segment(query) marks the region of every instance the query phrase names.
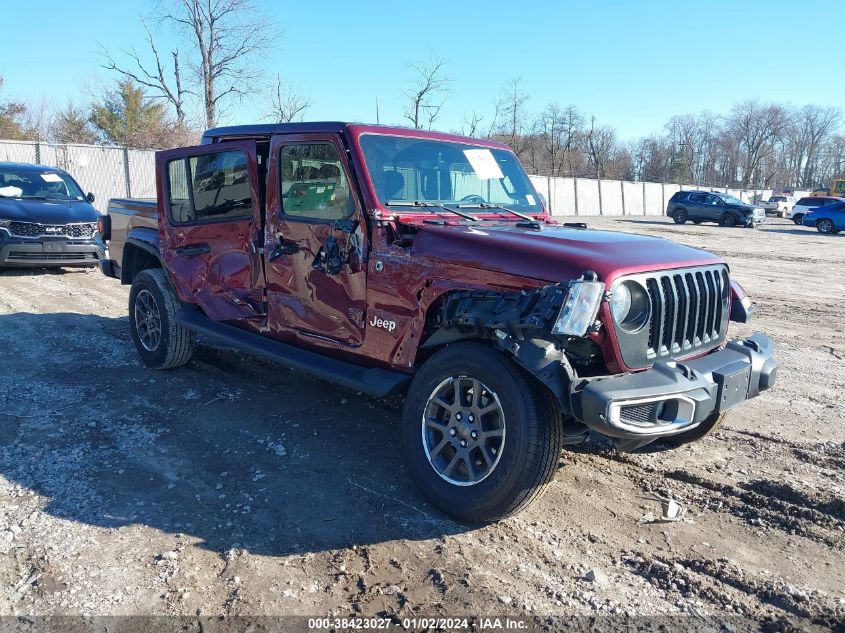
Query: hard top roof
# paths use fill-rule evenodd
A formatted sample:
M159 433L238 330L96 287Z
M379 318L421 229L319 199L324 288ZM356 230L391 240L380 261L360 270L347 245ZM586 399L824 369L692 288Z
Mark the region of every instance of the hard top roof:
M203 133L202 144L214 143L223 140L268 138L273 135L286 134L327 133L342 133L347 131L355 135L366 133L409 136L437 140L454 141L508 149L506 145L487 139L479 139L433 131L421 130L406 127L331 121L324 122L309 122L254 124L213 128Z

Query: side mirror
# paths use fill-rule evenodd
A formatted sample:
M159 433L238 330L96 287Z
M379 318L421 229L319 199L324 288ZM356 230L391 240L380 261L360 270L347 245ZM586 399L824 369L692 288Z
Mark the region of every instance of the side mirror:
M89 203L94 203L95 199L95 195L91 192L89 192L88 194L87 192L86 198Z

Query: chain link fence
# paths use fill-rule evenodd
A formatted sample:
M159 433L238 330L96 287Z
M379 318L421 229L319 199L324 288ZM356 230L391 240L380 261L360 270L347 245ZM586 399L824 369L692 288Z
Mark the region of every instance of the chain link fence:
M93 145L60 144L20 141L0 141L0 162L19 162L58 167L70 173L77 181L85 192L93 192L96 197L94 206L104 212L109 199L118 197L155 198L155 172L154 151Z
M156 198L154 151L93 145L66 145L20 141L0 141L0 161L31 163L55 166L68 171L86 191L92 191L96 197L95 207L104 212L109 199L117 197ZM747 202L760 198L767 200L773 191L705 187L692 184L658 183L559 177L531 176L536 189L546 197L553 215L572 216L664 215L669 198L678 190L697 189L727 193Z

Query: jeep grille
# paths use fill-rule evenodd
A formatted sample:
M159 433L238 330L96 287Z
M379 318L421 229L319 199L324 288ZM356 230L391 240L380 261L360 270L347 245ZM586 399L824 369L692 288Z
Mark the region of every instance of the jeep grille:
M726 338L729 301L729 278L725 266L709 266L648 273L624 278L639 282L647 291L651 309L648 325L640 332L631 334L616 326L621 352L626 365L633 368L647 366L655 361L685 357L700 351L705 351L718 345Z

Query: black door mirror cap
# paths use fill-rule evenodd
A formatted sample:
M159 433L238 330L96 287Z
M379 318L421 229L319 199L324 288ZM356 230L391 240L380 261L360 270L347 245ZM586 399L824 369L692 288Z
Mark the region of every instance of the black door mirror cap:
M88 192L86 196L86 200L90 203L93 203L95 200L96 199L94 194L92 192Z

